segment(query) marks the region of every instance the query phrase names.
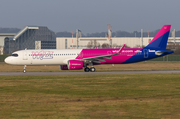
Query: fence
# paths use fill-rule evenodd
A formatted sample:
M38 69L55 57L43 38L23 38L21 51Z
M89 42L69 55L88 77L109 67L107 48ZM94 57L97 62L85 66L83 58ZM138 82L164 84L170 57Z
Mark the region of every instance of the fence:
M155 58L148 61L180 61L180 55L166 55L166 56Z

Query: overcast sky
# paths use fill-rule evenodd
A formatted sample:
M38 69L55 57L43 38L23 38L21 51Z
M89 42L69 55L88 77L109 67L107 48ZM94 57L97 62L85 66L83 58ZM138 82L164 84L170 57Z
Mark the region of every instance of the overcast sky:
M153 31L161 28L165 24L171 24L172 26L171 30L173 29L180 30L180 0L0 0L0 27L7 28L23 28L28 25L35 26L46 26L50 29L55 32L66 31L70 32L79 29L85 34L87 33L91 33L107 31L108 27L107 24L110 24L112 27L112 31L118 31L118 30L131 32L136 31L140 31L141 28L145 31Z

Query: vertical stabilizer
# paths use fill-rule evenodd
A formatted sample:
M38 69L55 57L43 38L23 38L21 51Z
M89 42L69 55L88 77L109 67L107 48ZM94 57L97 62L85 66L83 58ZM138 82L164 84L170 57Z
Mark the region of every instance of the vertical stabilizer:
M164 25L152 40L145 48L151 48L162 49L166 49L168 39L171 26L172 25Z

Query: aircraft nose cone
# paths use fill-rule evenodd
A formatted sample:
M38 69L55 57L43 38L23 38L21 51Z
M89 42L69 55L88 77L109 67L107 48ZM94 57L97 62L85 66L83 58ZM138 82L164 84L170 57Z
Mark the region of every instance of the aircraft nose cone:
M7 57L8 58L5 58L4 62L8 64L10 64L11 60Z

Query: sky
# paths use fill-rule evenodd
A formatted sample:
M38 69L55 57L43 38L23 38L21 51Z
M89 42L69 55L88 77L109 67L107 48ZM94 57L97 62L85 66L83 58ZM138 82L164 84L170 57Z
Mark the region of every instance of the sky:
M176 28L176 31L180 30L180 0L0 0L0 28L18 28L22 29L26 26L47 26L51 30L55 32L59 32L66 31L71 32L77 29L81 30L83 34L101 32L106 32L108 29L108 24L111 24L111 31L129 31L127 32L139 31L140 32L142 28L144 32L145 31L153 31L159 29L166 24L172 24L171 30Z

